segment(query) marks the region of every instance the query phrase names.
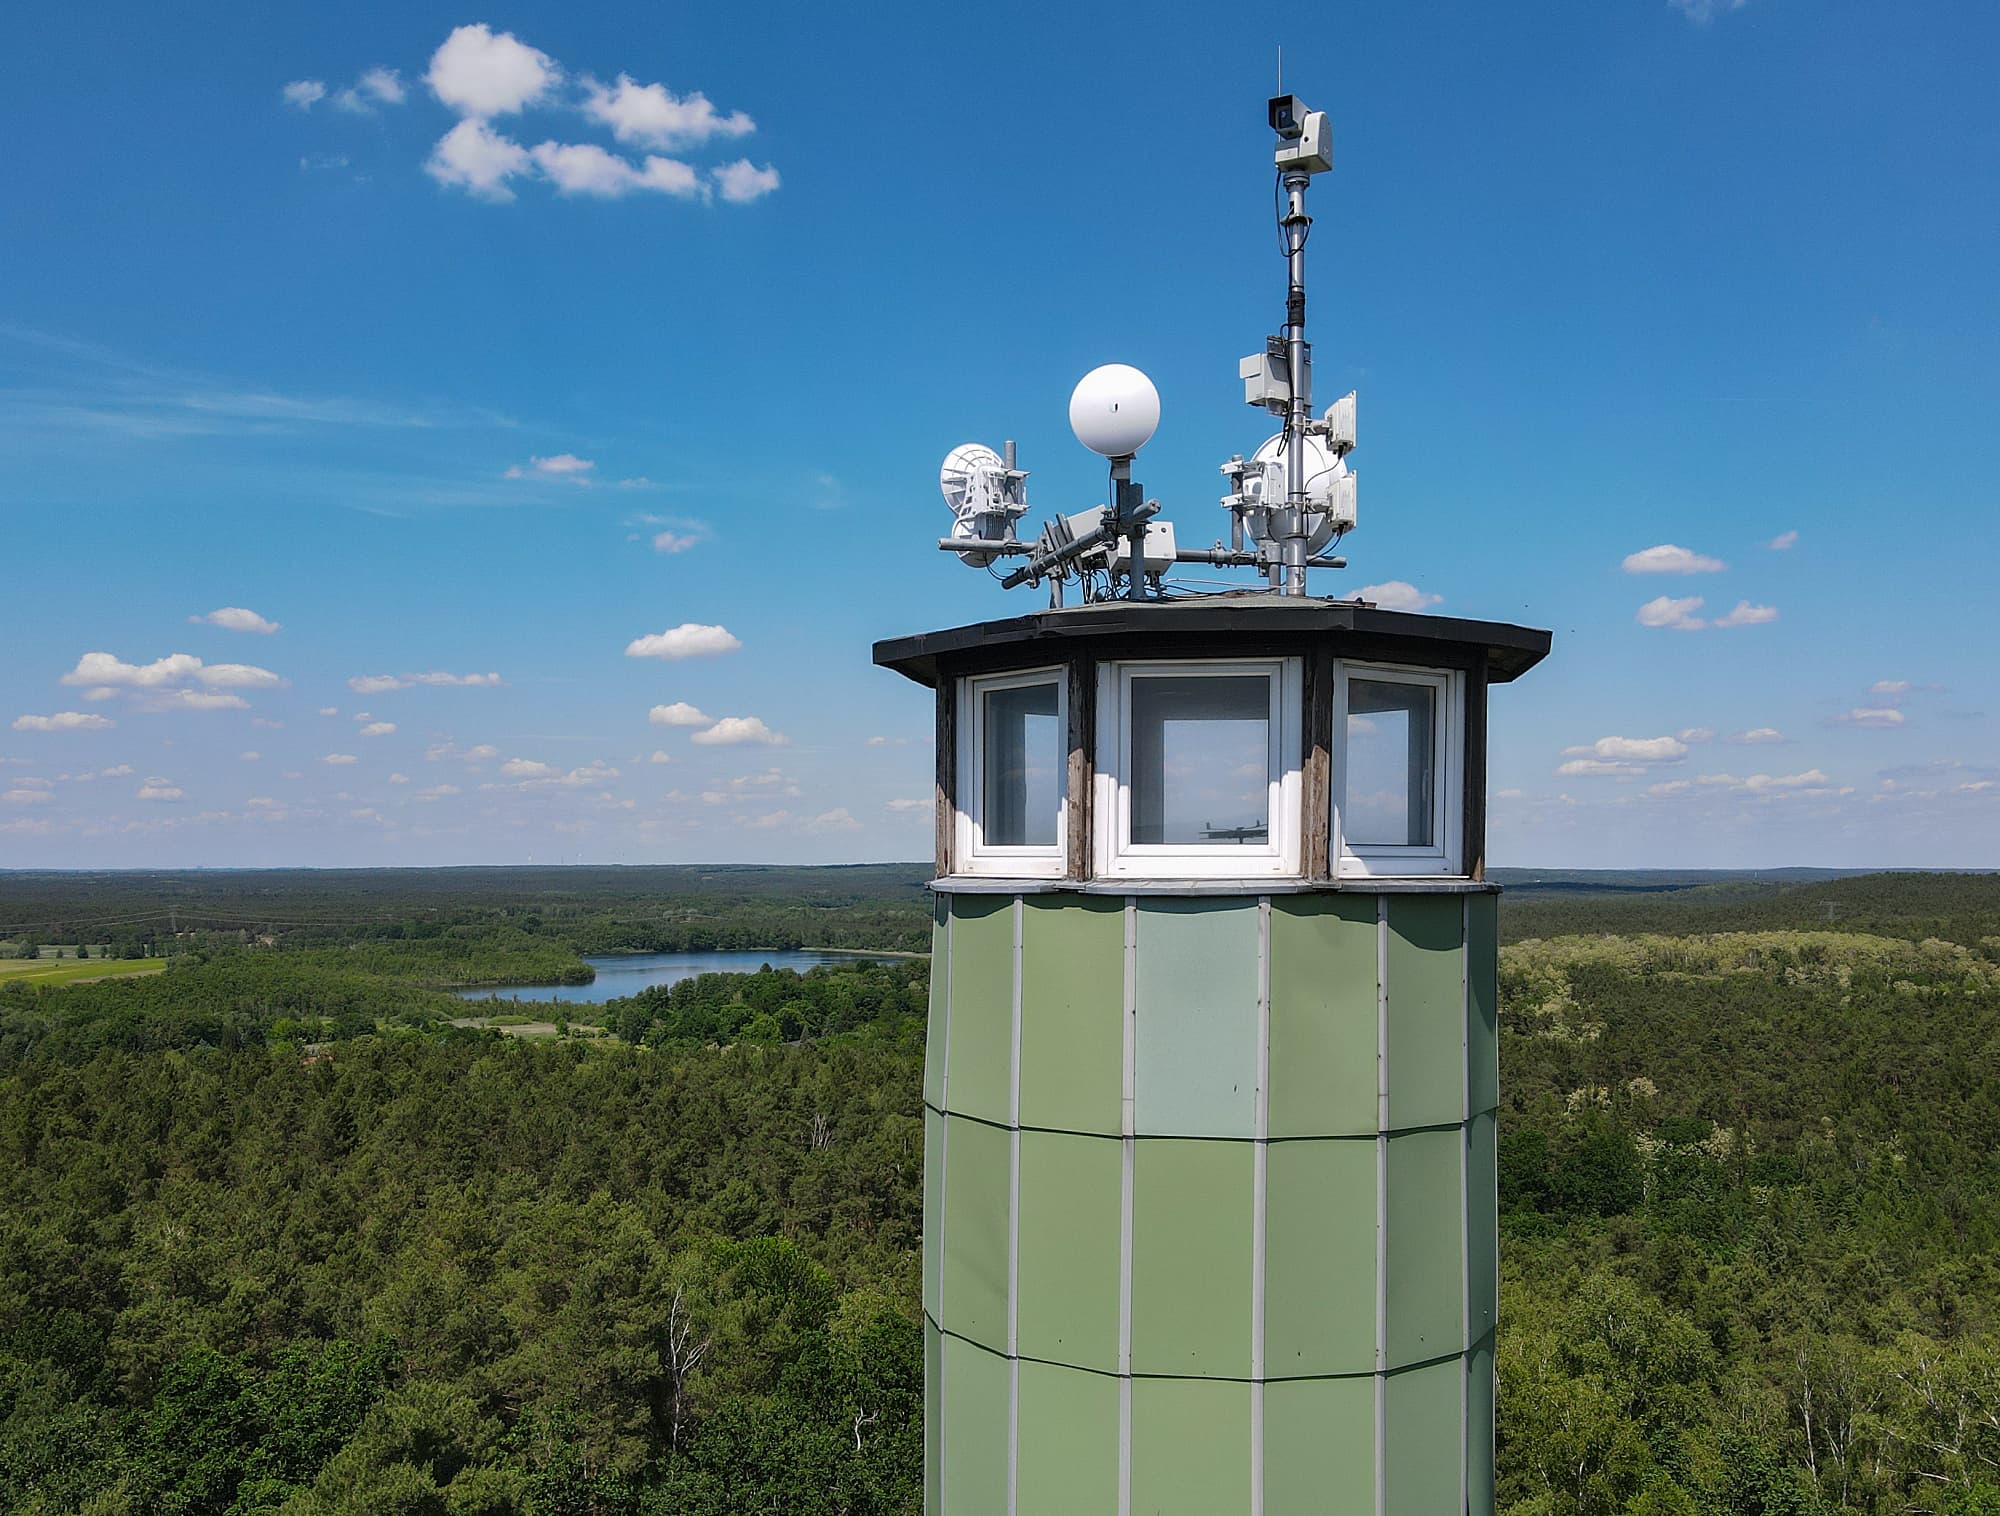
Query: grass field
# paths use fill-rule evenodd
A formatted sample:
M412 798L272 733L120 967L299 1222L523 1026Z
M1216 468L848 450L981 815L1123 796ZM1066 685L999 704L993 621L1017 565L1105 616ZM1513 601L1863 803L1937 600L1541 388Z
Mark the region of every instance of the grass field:
M162 959L119 960L64 959L60 960L0 960L0 983L23 982L38 985L58 985L160 972L166 965Z

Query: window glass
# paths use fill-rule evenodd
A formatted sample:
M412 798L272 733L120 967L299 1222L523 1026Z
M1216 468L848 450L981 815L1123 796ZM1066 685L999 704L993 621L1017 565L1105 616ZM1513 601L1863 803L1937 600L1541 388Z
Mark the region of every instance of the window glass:
M1435 847L1435 739L1437 691L1433 686L1356 678L1349 680L1343 831L1347 844L1424 847Z
M1061 803L1061 776L1065 769L1066 745L1060 722L1057 685L1052 682L988 690L981 695L983 728L981 823L984 844L991 846L1055 846Z
M1259 674L1223 676L1137 676L1130 681L1130 841L1137 845L1267 845L1269 841L1270 734L1271 678Z

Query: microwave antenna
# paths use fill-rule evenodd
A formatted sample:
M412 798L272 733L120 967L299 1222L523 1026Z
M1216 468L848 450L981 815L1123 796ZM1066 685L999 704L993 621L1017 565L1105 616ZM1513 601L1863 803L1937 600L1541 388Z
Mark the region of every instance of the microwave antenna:
M1304 203L1312 178L1332 168L1331 130L1325 113L1309 110L1297 96L1280 94L1266 103L1279 189L1278 229L1288 272L1283 329L1238 366L1247 402L1276 416L1281 427L1247 458L1237 454L1221 467L1231 489L1221 502L1231 514L1229 540L1206 548L1181 548L1159 505L1132 478L1133 463L1161 420L1160 395L1148 376L1128 364L1108 363L1083 376L1070 397L1070 423L1079 441L1108 460L1110 503L1051 518L1032 542L1020 539L1016 525L1027 510L1025 480L1011 440L1000 454L977 442L954 448L941 468L940 488L954 515L952 531L937 544L972 566L990 569L1003 557L1027 560L1000 577L1003 588L1047 582L1053 606L1064 604L1065 585L1079 585L1083 600L1161 598L1166 575L1177 564L1254 568L1281 595L1304 596L1308 568L1345 568L1328 550L1356 525L1356 480L1346 461L1355 444L1355 395L1348 394L1315 419L1306 324L1305 251L1312 224Z

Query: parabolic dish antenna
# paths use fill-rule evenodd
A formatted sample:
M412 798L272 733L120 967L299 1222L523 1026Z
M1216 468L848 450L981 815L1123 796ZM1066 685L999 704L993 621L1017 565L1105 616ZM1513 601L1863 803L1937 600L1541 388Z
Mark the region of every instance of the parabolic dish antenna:
M1340 532L1353 528L1352 497L1341 484L1350 474L1344 456L1336 455L1319 436L1309 435L1301 439L1305 465L1304 485L1309 505L1308 522L1308 552L1318 553ZM1285 502L1287 484L1286 433L1271 435L1256 451L1250 460L1262 470L1245 475L1243 494L1255 503L1255 517L1246 523L1260 541L1268 534L1266 511Z
M940 490L956 517L966 516L975 476L981 471L998 471L1004 468L1003 459L995 452L984 444L968 443L954 448L944 459L940 473ZM972 507L974 511L983 508L983 500Z
M957 446L947 455L940 469L940 491L955 515L951 535L958 540L979 541L1003 532L1012 537L1011 520L1019 511L1009 509L1007 487L1008 471L1003 457L982 444L970 443ZM959 554L961 560L974 567L987 568L998 555L992 550L970 549Z
M1160 419L1160 400L1157 390L1145 373L1125 364L1108 364L1092 370L1079 381L1070 399L1069 416L1073 432L1086 447L1108 458L1128 457L1134 454L1152 437Z

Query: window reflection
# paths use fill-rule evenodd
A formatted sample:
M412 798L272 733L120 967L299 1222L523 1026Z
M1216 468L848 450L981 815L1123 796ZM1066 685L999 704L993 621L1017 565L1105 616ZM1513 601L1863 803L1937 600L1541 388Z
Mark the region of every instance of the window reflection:
M1435 847L1435 737L1437 693L1434 686L1356 678L1349 680L1343 826L1348 845Z
M1271 679L1264 676L1136 676L1130 684L1131 801L1130 841L1138 845L1265 845L1269 838L1270 734Z
M1066 746L1060 724L1057 685L1050 682L991 690L983 694L982 810L980 818L983 842L990 846L1051 846L1056 844Z

